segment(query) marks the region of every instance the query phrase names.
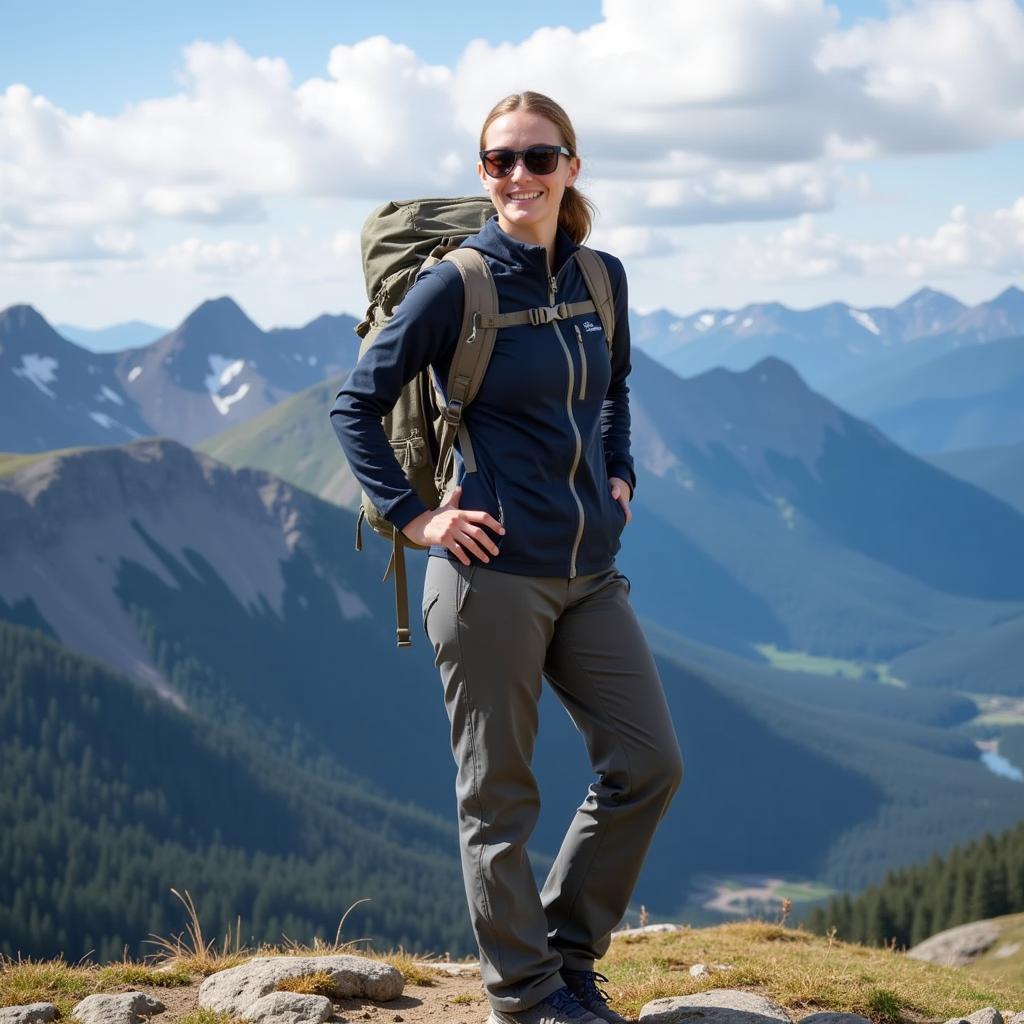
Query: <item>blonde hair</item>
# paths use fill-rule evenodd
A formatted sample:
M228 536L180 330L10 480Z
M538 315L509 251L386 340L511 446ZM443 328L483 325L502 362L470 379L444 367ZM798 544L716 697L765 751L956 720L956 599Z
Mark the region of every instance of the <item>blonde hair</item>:
M484 122L480 134L479 149L484 150L487 130L496 119L508 113L519 110L540 115L555 125L561 135L563 144L576 156L577 152L576 135L568 115L560 105L545 95L531 91L511 94L500 101L491 109ZM574 186L567 186L563 194L559 211L559 224L577 244L583 243L590 233L595 211L594 204Z

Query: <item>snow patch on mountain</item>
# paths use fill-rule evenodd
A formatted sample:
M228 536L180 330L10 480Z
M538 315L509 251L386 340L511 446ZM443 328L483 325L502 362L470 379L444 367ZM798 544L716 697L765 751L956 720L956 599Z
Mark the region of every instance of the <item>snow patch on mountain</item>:
M47 385L54 382L59 365L58 360L50 356L44 356L34 353L30 353L21 356L21 366L13 368L12 371L15 375L27 380L50 398L54 398L55 394Z
M134 382L142 372L142 367L137 365L130 371L127 377L127 381L130 383Z
M101 390L99 397L101 401L104 398L120 406L124 405L123 398L109 387L104 385Z
M229 395L225 396L220 396L216 394L211 394L211 398L220 415L227 415L232 405L244 398L249 390L249 383L243 383L236 391Z
M875 335L881 335L880 329L872 317L866 312L850 308L848 311L851 318L861 326Z
M232 405L244 398L250 389L249 383L243 383L230 395L219 395L220 390L225 387L245 369L245 360L241 359L232 360L218 354L212 354L208 357L211 371L204 381L214 406L221 415L227 415Z
M122 427L119 423L111 417L104 413L90 410L89 415L96 423L107 429L112 429L116 427Z

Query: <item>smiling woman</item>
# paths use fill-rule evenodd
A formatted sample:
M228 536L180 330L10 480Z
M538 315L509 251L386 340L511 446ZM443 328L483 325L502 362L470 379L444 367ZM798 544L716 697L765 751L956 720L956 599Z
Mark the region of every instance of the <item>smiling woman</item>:
M464 408L456 447L454 487L435 509L426 508L407 480L380 425L405 383L430 365L439 382L447 382L467 300L456 265L444 260L422 272L340 390L331 416L354 472L380 513L416 545L430 548L423 595L423 626L435 652L451 726L464 884L494 1024L586 1024L625 1020L609 1006L595 969L626 909L656 827L680 783L684 767L657 669L629 600L629 582L614 564L621 532L630 521L635 474L630 452L628 303L623 265L609 253L581 252L594 209L574 187L581 165L571 121L559 105L539 93L509 95L492 109L481 130L477 171L497 213L463 243L482 254L507 322L498 328L485 376L473 401ZM573 819L541 893L525 850L539 813L539 793L531 768L543 675L584 735L595 778ZM607 272L614 304L607 337L580 260L590 256Z

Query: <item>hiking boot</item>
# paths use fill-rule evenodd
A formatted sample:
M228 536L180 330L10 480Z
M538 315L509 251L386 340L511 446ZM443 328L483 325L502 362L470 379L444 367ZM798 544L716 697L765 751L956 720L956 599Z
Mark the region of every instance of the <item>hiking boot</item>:
M598 980L607 984L608 979L601 974L593 971L572 971L563 967L561 974L571 992L583 1007L601 1021L617 1024L631 1024L627 1020L608 1006L608 995L597 984Z
M602 1024L602 1018L588 1011L573 995L568 987L564 986L549 995L539 1003L524 1010L516 1012L500 1011L492 1008L488 1024Z

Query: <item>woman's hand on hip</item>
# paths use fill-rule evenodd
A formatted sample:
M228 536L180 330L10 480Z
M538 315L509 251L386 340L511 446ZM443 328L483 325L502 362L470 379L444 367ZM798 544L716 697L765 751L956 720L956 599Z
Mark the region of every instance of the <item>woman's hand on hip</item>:
M470 554L485 563L489 562L488 554L496 556L500 551L485 528L489 528L499 535L504 535L505 528L486 512L460 509L458 504L463 488L455 487L448 501L434 510L429 510L409 522L401 532L412 541L422 546L440 545L453 552L464 565L470 565Z
M620 478L616 477L610 477L609 482L612 496L621 506L624 512L626 524L628 524L631 520L630 496L631 492L628 484Z

